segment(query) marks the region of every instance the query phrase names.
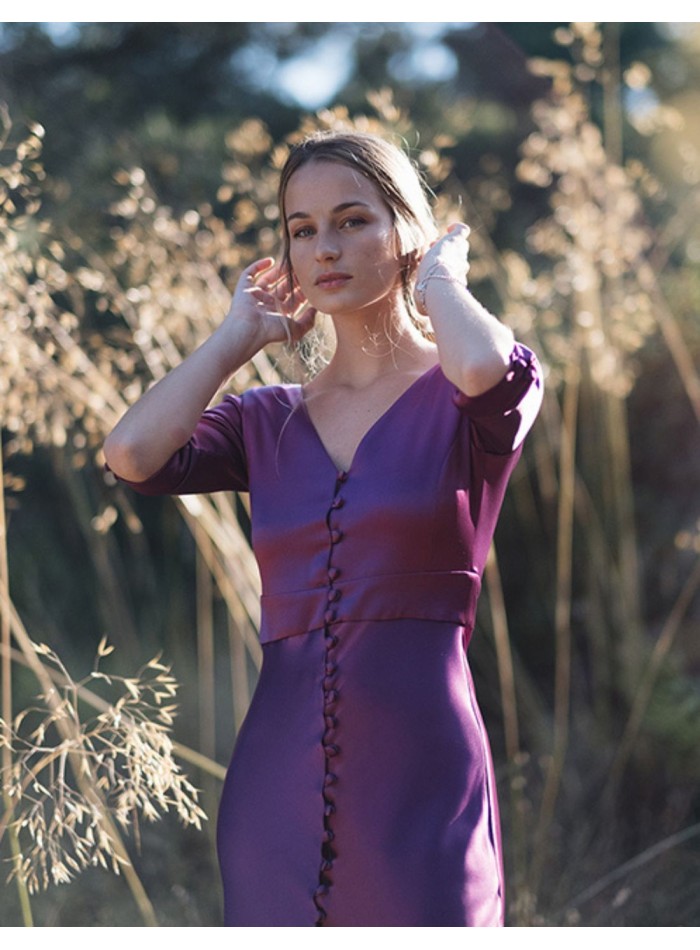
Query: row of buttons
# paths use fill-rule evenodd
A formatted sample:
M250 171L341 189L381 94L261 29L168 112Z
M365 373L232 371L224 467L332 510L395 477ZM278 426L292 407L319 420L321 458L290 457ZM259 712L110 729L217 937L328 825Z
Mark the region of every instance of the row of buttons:
M322 739L325 762L325 770L323 787L324 811L324 831L321 852L322 857L319 874L319 884L314 893L314 902L318 912L316 926L322 926L327 915L323 902L328 893L332 883L333 864L336 857L332 820L336 810L335 789L338 779L331 766L341 750L336 740L338 723L336 711L339 694L337 683L338 668L335 653L340 639L331 626L337 618L337 607L342 593L334 584L340 574L340 570L334 563L337 545L343 540L343 534L337 522L337 513L346 501L339 491L347 477L346 473L340 472L336 481L334 496L327 515L330 543L326 610L324 616L324 676L322 681L324 728Z

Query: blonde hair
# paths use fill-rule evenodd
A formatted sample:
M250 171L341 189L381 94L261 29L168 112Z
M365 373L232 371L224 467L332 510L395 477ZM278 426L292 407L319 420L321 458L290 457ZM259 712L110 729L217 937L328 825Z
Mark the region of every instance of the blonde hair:
M319 132L311 135L293 147L281 172L278 194L283 239L282 260L285 268L291 276L290 238L285 209L286 191L292 175L302 166L313 161L342 163L358 171L376 186L392 215L402 262L401 280L404 301L410 317L423 334L429 335L428 322L418 311L412 297L418 260L417 252L430 244L437 236L437 228L423 184L417 170L403 151L377 135L357 132Z

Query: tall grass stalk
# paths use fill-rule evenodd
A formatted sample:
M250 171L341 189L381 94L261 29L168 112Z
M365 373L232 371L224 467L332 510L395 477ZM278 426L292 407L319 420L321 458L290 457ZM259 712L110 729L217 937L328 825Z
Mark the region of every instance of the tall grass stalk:
M2 645L2 656L0 660L2 695L0 714L3 720L4 740L2 744L1 764L4 773L8 775L12 767L13 748L10 726L13 718L11 637L11 628L9 607L10 597L7 552L7 527L4 498L4 469L1 450L0 452L0 589L2 593L2 602L0 606L0 641ZM30 897L26 882L19 873L21 862L21 853L16 828L12 826L9 833L13 866L23 922L26 927L33 927L33 921ZM15 811L6 786L3 782L3 802L6 815L11 819Z
M529 901L525 899L525 892L529 890L527 886L527 837L525 825L524 791L526 785L518 773L521 756L514 666L509 633L508 621L496 549L492 543L486 562L484 576L490 611L497 661L503 719L510 802L510 813L511 845L513 860L516 923L522 907L527 907L527 916L530 912Z
M154 909L143 884L131 861L121 836L111 817L101 793L83 759L79 758L74 751L69 751L66 758L71 767L75 782L108 841L115 858L115 870L118 866L130 890L144 924L151 926L158 926ZM0 609L7 612L11 631L28 666L34 674L41 687L43 699L48 709L54 714L53 722L70 750L79 745L78 728L70 717L62 715L62 703L51 679L39 657L35 646L28 634L6 591L2 589L0 593ZM3 650L3 662L8 658ZM6 727L12 720L4 722Z
M553 748L544 786L535 836L531 873L533 892L537 894L548 853L548 834L553 818L568 746L569 730L571 669L572 656L571 609L574 511L576 472L576 434L579 397L579 368L572 359L567 368L564 385L559 474L559 500L557 518L556 576L554 616L555 640L554 722Z
M173 751L177 758L190 764L204 773L220 781L224 780L226 773L226 769L210 758L203 755L198 751L173 739ZM80 701L100 713L110 712L111 704L81 683L73 685L61 671L44 666L45 671L56 687L64 689L72 685L76 688L76 694ZM29 669L29 665L22 651L12 647L9 651L10 660L14 663ZM1 655L5 656L7 651L3 648Z
M608 796L614 797L618 788L641 728L644 716L647 710L659 672L672 647L682 621L700 587L700 557L698 557L677 598L655 643L637 690L626 724L610 769L605 791Z

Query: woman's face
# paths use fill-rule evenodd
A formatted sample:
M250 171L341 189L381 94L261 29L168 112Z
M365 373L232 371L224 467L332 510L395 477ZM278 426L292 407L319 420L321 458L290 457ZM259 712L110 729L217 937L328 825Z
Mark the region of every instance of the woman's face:
M400 264L392 215L375 184L347 165L326 160L308 162L291 175L286 191L285 204L292 269L303 294L314 307L328 314L368 313L372 309L383 310L401 297Z

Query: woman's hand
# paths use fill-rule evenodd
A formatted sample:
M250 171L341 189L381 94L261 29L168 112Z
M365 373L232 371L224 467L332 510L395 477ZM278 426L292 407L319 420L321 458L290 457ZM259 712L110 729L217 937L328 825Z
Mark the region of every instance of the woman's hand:
M426 292L431 281L447 281L466 287L467 282L469 245L468 237L471 229L465 224L457 223L450 226L446 234L431 244L422 257L416 272L415 299L419 312L426 315Z
M256 350L271 342L284 342L292 344L301 339L313 326L316 312L302 296L297 285L293 281L272 258L264 258L249 265L242 273L237 285L228 315L221 328L223 332L234 331L238 345L244 337Z

